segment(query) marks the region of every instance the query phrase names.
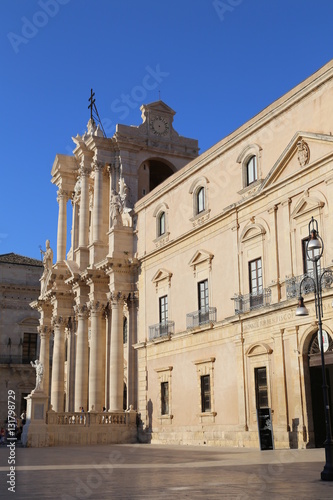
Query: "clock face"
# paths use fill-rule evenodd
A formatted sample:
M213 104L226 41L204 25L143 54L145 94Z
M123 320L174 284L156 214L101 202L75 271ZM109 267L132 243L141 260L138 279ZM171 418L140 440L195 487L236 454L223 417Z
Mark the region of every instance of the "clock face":
M150 123L150 127L155 135L157 135L162 136L167 134L169 129L169 125L167 121L163 117L159 116L157 116L152 119Z

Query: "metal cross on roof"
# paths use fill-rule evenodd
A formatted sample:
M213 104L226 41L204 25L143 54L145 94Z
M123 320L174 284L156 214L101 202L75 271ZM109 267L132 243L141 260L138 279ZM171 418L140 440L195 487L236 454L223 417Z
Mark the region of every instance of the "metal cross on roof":
M91 89L91 95L89 99L90 103L88 107L89 110L90 108L90 119L93 120L94 120L93 115L93 108L95 104L95 98L94 100L95 92L94 94L93 89Z

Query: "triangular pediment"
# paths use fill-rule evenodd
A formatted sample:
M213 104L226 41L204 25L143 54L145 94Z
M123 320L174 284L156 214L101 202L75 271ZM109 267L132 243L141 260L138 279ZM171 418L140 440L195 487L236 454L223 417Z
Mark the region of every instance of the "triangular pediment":
M317 209L321 208L325 205L324 201L323 201L316 197L310 196L312 197L310 197L308 192L306 191L298 202L297 202L295 207L293 211L292 210L291 219L296 218L301 216L305 214L312 213Z
M166 280L170 281L172 276L172 273L166 269L162 268L161 267L155 274L152 279L152 282L158 285L158 283L164 280Z
M194 267L194 271L197 265L207 262L206 263L210 265L212 260L214 257L214 255L204 250L200 250L196 251L189 263L190 266Z
M330 155L333 155L333 138L331 135L310 133L306 132L297 132L271 169L269 173L262 183L261 190L278 183L283 182L311 166Z
M143 111L152 111L162 113L171 114L173 117L176 113L174 110L161 100L159 100L146 105L142 105L140 109Z

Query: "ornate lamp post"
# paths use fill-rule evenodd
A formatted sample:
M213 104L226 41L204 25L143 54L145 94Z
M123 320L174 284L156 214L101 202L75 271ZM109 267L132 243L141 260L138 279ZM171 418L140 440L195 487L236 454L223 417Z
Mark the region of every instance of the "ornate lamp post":
M322 371L324 410L325 414L326 434L326 439L324 443L326 462L323 470L321 473L321 480L333 481L333 446L331 425L329 401L325 364L322 325L323 310L322 299L322 286L324 281L331 284L333 280L333 273L329 270L325 270L319 277L318 272L318 263L323 254L324 247L324 243L318 232L318 222L312 217L309 226L309 240L306 247L306 252L308 259L314 263L313 273L314 277L307 275L303 278L300 284L300 295L298 301L298 306L296 310L296 316L307 316L309 313L304 304L304 300L301 293L303 283L307 281L312 283L314 288L316 315L318 322L318 327L320 338L321 361Z

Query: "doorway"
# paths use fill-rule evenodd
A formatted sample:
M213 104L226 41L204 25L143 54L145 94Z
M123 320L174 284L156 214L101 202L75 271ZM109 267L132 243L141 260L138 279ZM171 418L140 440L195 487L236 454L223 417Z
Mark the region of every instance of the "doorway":
M318 333L316 332L311 340L308 353L310 378L311 389L312 409L315 447L324 447L324 442L326 437L325 413L324 408L322 372L321 356L318 338ZM332 401L333 403L333 339L327 334L329 342L328 343L328 348L325 354L326 379L328 387L328 393L331 421L331 425L333 420Z
M255 368L255 382L256 402L257 418L260 448L262 450L269 450L274 448L273 443L273 434L271 412L271 408L269 407L268 388L266 367Z

